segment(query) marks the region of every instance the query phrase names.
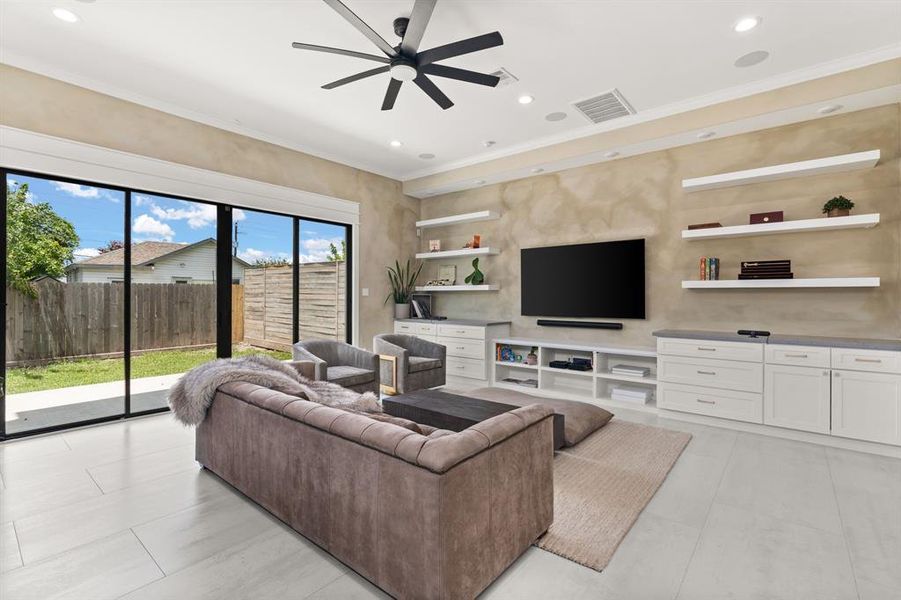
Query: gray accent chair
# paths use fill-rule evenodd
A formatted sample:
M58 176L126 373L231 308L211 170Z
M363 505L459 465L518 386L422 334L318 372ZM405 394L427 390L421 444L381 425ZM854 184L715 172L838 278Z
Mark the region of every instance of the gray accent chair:
M378 395L380 386L379 373L379 358L376 354L343 342L332 340L307 340L294 344L292 353L295 361L302 360L314 362L314 379L328 381L360 393L369 391Z
M373 349L381 358L381 378L383 390L389 393L397 393L401 394L444 385L446 381L446 350L445 346L411 335L401 334L380 334L373 337Z

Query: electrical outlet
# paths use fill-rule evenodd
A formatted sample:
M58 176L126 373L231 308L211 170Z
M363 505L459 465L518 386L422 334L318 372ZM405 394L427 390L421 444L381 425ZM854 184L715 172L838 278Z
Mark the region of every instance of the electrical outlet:
M361 290L361 294L363 297L367 297L370 295L369 292L369 288L362 288Z

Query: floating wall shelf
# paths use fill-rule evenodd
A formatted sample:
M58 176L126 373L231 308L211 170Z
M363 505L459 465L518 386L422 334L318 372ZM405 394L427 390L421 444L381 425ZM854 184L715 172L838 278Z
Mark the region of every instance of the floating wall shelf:
M880 277L846 277L844 278L826 278L750 280L687 280L682 282L682 288L689 289L769 289L792 288L872 288L880 286Z
M415 291L420 292L478 292L495 291L499 290L499 285L462 285L440 286L416 286Z
M683 189L690 192L721 188L806 176L830 173L836 173L871 168L877 164L880 158L880 150L873 150L804 161L789 163L695 178L685 179L681 182Z
M438 227L492 220L501 218L498 212L487 210L475 212L436 218L416 222L416 227L421 229Z
M825 231L861 228L872 228L879 224L881 215L877 214L853 215L844 217L822 218L800 220L748 225L709 228L682 231L682 238L686 240L711 239L801 232L818 231Z
M500 252L497 248L484 247L474 249L468 248L446 251L428 252L424 252L416 254L416 258L422 260L479 256L496 255Z

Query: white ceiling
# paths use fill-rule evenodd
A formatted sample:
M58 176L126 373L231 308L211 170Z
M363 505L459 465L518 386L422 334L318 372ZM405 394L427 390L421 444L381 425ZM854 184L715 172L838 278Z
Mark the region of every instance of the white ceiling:
M420 49L498 30L506 40L504 46L448 60L446 64L488 73L505 66L520 81L495 89L434 77L435 81L457 105L444 112L412 84L405 84L393 111L379 111L389 75L378 76L327 92L320 85L377 66L369 61L291 49L293 40L378 54L377 48L321 1L108 0L84 1L0 0L0 61L212 124L404 180L487 159L515 150L601 130L572 109L571 102L617 87L640 115L769 86L901 54L901 0L795 1L641 1L439 0ZM348 6L391 43L397 42L390 25L395 17L409 15L413 0L345 0ZM767 50L771 57L760 65L742 69L732 66L737 57L755 50ZM732 31L733 22L746 15L762 16L762 25L744 35ZM57 6L70 9L82 19L76 24L63 23L50 13ZM547 122L543 116L556 110L569 113L565 121ZM515 100L522 93L534 94L536 101L524 107ZM393 138L404 142L398 150L387 146ZM434 160L418 159L419 153L434 153ZM484 140L496 140L496 146L486 150Z

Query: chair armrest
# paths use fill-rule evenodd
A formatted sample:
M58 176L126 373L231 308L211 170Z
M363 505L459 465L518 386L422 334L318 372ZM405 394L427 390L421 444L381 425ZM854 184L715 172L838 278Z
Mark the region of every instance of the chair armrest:
M377 372L379 368L379 359L377 354L348 344L341 344L338 348L338 358L339 364L373 371Z
M327 380L327 370L328 366L327 362L298 345L294 345L292 348L292 354L295 361L307 361L313 363L314 367L312 379L322 381Z
M446 346L420 338L415 338L411 343L408 349L411 355L435 359L439 359L444 363L446 356Z
M407 373L409 364L409 351L402 347L387 341L387 340L376 337L373 341L373 350L378 355L387 355L397 357L398 367L399 373Z
M294 368L300 375L311 380L316 380L316 365L313 361L305 360L294 360L287 363Z

